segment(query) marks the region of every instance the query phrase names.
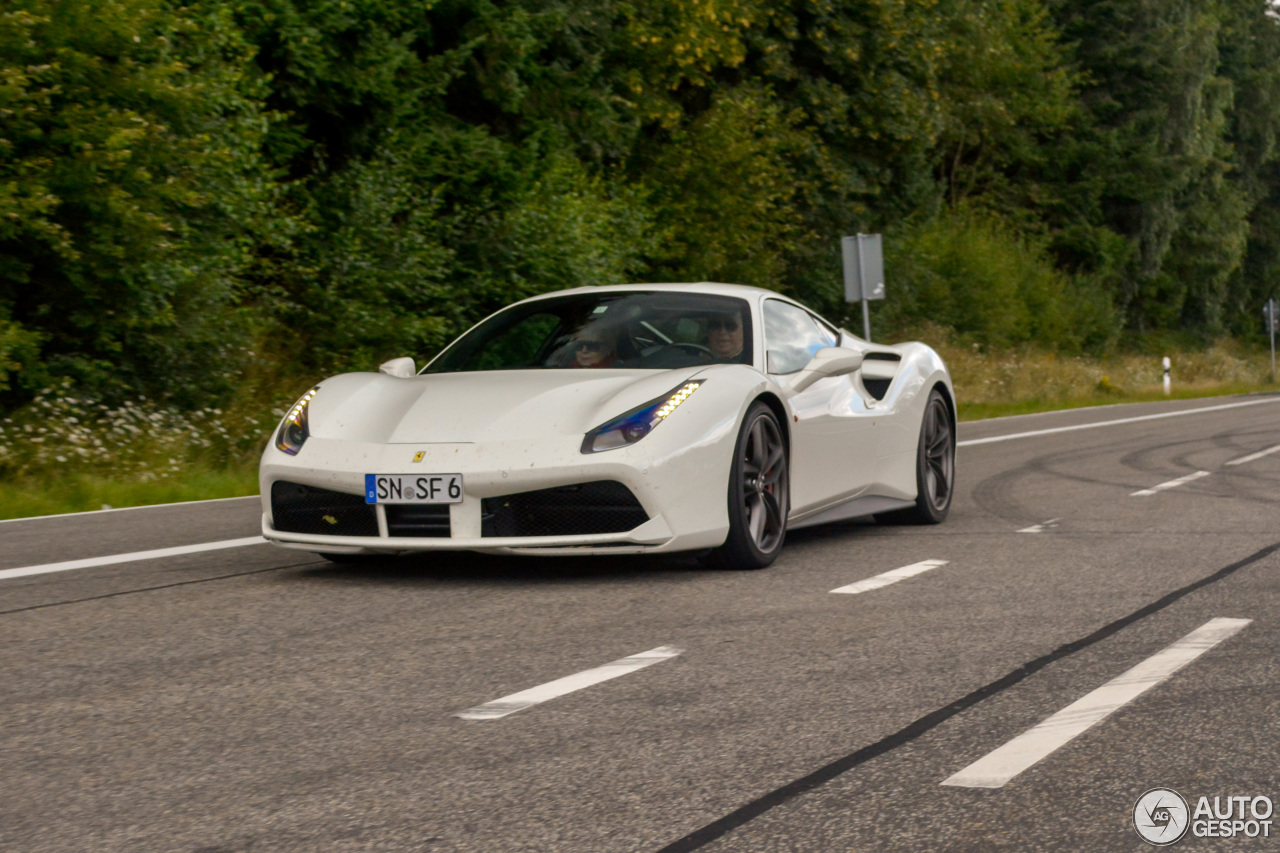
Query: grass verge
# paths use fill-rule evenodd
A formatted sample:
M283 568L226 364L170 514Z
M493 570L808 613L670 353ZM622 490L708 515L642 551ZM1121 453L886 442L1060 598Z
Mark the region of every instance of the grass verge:
M59 474L51 472L0 481L0 519L7 519L208 499L256 495L258 490L256 465L225 470L197 469L183 471L180 477L160 482L120 481L102 473Z
M1037 399L1025 399L1006 402L981 402L967 403L962 400L957 407L960 422L1117 404L1205 398L1262 393L1280 393L1280 385L1258 385L1238 383L1204 384L1177 388L1167 395L1159 388L1144 389L1121 393L1097 393L1090 395L1051 400Z

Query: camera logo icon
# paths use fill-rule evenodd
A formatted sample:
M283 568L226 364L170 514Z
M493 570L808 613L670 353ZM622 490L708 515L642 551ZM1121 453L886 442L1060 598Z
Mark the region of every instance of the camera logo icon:
M1181 795L1169 788L1157 787L1144 792L1134 807L1132 815L1134 827L1143 840L1155 846L1166 846L1176 843L1186 834L1190 823L1190 811L1187 802Z

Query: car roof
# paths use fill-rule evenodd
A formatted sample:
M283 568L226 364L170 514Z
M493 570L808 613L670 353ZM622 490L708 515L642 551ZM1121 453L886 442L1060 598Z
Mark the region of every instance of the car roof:
M691 282L637 283L587 286L557 291L538 295L522 301L530 301L572 294L603 292L669 290L683 292L729 296L751 300L752 297L769 296L788 298L774 291L754 286L702 281L704 282Z

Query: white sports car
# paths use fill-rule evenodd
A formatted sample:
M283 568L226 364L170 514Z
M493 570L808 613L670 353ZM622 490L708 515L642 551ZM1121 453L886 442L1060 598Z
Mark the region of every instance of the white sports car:
M288 411L260 463L264 537L278 544L340 559L362 554L455 550L551 555L704 551L722 567L761 568L775 560L788 529L862 516L929 523L942 522L950 505L954 481L955 403L949 371L937 353L925 344L874 345L836 327L789 298L755 287L702 283L586 287L543 295L516 303L479 322L418 371L410 358L393 359L375 373L348 373L321 381Z

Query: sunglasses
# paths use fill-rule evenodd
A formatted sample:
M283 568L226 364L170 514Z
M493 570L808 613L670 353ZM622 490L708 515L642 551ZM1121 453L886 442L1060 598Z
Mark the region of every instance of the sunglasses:
M606 344L602 341L596 341L580 340L575 343L574 350L585 350L591 352L598 352L606 349Z
M707 323L708 330L721 330L729 332L737 332L741 326L738 321L733 319L710 319Z

